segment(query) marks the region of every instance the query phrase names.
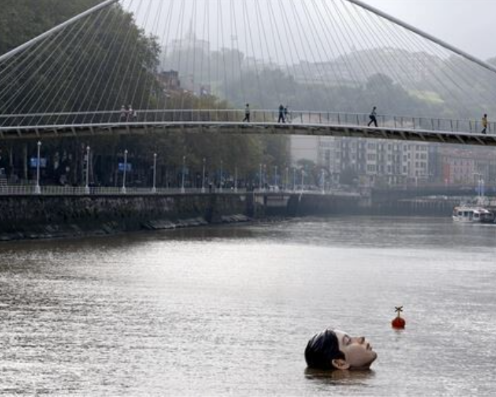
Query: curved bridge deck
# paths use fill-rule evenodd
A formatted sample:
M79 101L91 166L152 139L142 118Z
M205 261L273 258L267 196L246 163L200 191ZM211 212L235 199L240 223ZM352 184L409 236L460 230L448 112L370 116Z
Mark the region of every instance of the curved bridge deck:
M252 122L242 122L243 110L182 111L138 111L138 119L130 121L120 121L118 112L40 114L36 115L14 115L0 116L0 140L39 139L127 134L182 133L206 133L213 132L227 134L259 134L346 137L428 142L465 145L496 146L496 125L490 124L485 135L480 132L481 128L478 122L467 120L451 120L385 116L378 116L378 127L367 125L369 115L363 114L325 113L311 112L292 112L285 124L276 122L278 114L274 112L260 111L252 112Z

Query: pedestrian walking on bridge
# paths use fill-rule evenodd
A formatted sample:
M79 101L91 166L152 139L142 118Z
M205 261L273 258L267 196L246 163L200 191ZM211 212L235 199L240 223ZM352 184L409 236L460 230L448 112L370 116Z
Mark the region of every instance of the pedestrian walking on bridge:
M248 104L246 104L245 111L245 119L244 117L243 122L248 122L249 124L250 120L251 113L250 109L250 105Z
M482 134L486 134L487 133L488 121L487 114L484 114L483 118L482 119L482 124L483 130L481 132Z
M369 116L370 120L370 122L368 124L369 127L372 123L376 126L374 127L378 127L377 118L377 116L376 107L374 106Z
M284 110L284 106L281 104L279 107L279 114L278 123L285 123Z
M127 110L125 106L123 105L122 105L120 113L120 122L126 122L127 118Z

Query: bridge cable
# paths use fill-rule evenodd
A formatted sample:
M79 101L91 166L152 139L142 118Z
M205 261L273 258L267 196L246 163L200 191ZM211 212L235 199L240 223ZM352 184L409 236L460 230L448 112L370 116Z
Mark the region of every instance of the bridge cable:
M13 102L21 95L23 96L22 100L17 105L13 112L16 113L23 110L26 105L30 102L37 93L37 91L45 81L43 79L39 79L26 94L23 89L29 89L30 80L38 75L38 73L42 71L44 66L50 61L51 63L47 70L42 72L46 75L52 73L56 68L54 79L60 78L67 69L70 58L66 56L65 52L59 51L55 62L51 57L47 57L41 65L33 72L26 82L11 99L11 103ZM68 46L71 47L73 42L75 41L79 33L86 29L86 25L89 23L95 23L90 18L86 18L80 23L76 23L68 27L69 30L67 36L69 41ZM90 30L86 30L81 41L77 42L74 48L79 49L85 44L85 39ZM57 61L61 59L64 60L61 68L57 69L58 64ZM58 80L50 82L50 90L54 90L55 83ZM23 112L27 115L22 119L23 122L33 109L33 105L31 108L28 112ZM77 30L76 35L71 35L72 30Z

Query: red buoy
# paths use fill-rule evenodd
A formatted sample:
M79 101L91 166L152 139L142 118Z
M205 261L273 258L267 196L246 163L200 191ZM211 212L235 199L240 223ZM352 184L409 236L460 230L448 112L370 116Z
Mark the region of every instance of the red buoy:
M397 314L397 316L392 322L392 328L397 330L401 330L405 329L406 322L405 321L401 316L401 314L403 311L403 306L399 306L401 307L395 307L395 310Z

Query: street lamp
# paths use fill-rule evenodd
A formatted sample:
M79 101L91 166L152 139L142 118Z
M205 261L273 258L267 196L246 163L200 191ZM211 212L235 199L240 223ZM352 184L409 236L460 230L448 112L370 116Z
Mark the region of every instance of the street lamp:
M185 176L186 160L186 156L183 156L183 160L182 175L181 193L184 194L185 194Z
M293 191L296 192L296 168L297 167L293 168Z
M235 174L234 189L234 193L238 193L238 185L237 181L238 177L238 169L236 165L235 170Z
M153 182L152 193L155 194L157 193L156 183L157 171L157 153L154 153L153 158L154 156L153 171Z
M259 191L262 191L262 165L260 162L259 167Z
M286 191L289 190L289 167L286 167L286 172L285 189Z
M304 187L304 171L302 168L301 173L301 193L303 193Z
M201 192L203 195L206 191L205 190L205 183L206 165L206 160L207 159L203 158L203 164L202 181L202 185Z
M127 193L126 184L127 166L127 160L128 150L125 150L124 153L124 161L123 178L123 182L121 190L122 195Z
M222 193L223 191L223 160L221 160L220 165L221 163L220 174L220 185L219 192Z
M90 150L91 150L89 146L87 146L86 151L86 177L85 190L85 194L90 194L89 181L89 173L90 155Z
M42 144L41 141L38 141L37 144L37 176L35 190L35 194L41 194L40 179L40 170L41 152L41 148Z
M483 174L481 173L474 173L474 177L477 176L478 176L477 188L476 189L478 196L478 204L481 205L482 205L482 199L484 191L484 183Z
M322 191L323 196L325 193L325 173L323 169L321 171L321 175Z
M263 191L265 191L265 185L267 184L268 180L267 166L265 163L263 166L263 180L262 182L264 186Z

